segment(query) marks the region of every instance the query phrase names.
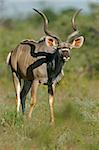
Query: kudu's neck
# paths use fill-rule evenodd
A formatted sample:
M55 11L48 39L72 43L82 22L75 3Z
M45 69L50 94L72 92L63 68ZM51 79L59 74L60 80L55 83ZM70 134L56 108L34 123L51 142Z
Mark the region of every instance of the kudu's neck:
M50 57L48 56L47 60L48 58L47 65L48 78L48 82L50 82L47 84L52 84L54 80L61 72L62 68L64 64L64 61L61 56L59 52L60 51L56 51L56 52L50 55Z
M43 61L47 63L47 67L48 79L48 84L52 84L52 83L59 74L60 73L61 73L62 68L64 64L64 61L60 54L58 50L57 50L52 54L53 53L39 52L35 53L35 48L32 44L31 47L31 55L34 57L45 56L46 57Z

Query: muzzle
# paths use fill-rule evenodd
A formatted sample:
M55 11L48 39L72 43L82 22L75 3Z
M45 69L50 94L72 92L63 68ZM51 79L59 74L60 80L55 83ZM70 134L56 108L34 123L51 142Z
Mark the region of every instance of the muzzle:
M67 49L62 49L62 56L64 61L68 61L70 58L70 51Z

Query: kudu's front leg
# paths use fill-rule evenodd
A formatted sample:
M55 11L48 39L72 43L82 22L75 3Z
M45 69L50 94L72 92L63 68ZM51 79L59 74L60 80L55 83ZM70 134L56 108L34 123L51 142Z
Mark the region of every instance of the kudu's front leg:
M13 80L16 94L16 100L17 112L19 112L20 106L20 98L21 84L21 80L19 76L18 78L18 75L14 72L12 72Z
M36 98L37 90L39 83L39 81L38 80L34 80L31 87L31 98L30 107L29 114L29 118L31 118L32 112L34 107L36 103Z
M48 89L49 99L50 113L50 119L51 123L54 123L54 96L55 86L53 85L48 85Z

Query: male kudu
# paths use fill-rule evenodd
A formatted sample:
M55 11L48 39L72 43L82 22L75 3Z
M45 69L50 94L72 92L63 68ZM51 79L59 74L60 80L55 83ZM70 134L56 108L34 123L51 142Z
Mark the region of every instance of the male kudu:
M36 12L42 16L44 23L44 31L46 35L46 36L39 40L40 41L28 40L22 41L17 47L8 54L7 60L7 64L9 64L11 68L15 89L16 95L16 99L17 111L18 113L20 106L21 102L23 114L25 110L25 102L26 96L31 87L31 100L30 105L29 116L30 118L34 107L36 103L36 97L37 89L39 84L44 84L48 85L49 102L50 108L50 116L51 122L54 122L54 107L53 109L54 101L54 92L56 83L62 78L63 74L63 66L66 61L70 58L70 50L73 48L80 48L83 44L84 39L83 36L79 36L75 38L74 37L78 35L79 32L75 23L75 19L78 14L80 10L75 13L72 19L72 23L73 31L67 38L68 39L64 42L63 42L56 36L52 34L48 31L48 22L47 18L44 14L44 13L35 9L34 9ZM21 89L21 79L25 80L24 81L23 87ZM70 43L69 40L72 38L74 38L73 42Z

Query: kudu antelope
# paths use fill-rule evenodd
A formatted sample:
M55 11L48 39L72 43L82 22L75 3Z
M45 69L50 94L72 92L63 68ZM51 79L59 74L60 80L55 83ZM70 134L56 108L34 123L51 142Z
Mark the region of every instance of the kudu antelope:
M25 104L26 96L30 89L31 87L31 100L30 105L29 116L30 118L34 107L36 103L36 97L37 89L39 84L44 84L48 85L49 102L50 108L50 116L51 122L54 122L54 107L53 109L54 102L54 92L56 83L62 78L63 74L63 66L66 61L70 58L70 50L73 48L80 48L83 44L84 39L83 36L77 36L79 32L75 23L75 19L78 14L80 10L75 13L72 19L72 23L73 31L67 38L68 39L64 42L63 42L56 36L52 34L48 31L48 22L47 18L44 13L35 9L34 10L39 14L40 14L43 19L44 23L44 31L46 35L46 36L42 38L38 41L30 40L25 40L21 42L20 43L16 48L9 53L7 58L7 62L10 66L11 67L14 84L15 87L16 97L17 112L18 112L20 107L21 102L23 114L25 110ZM21 78L22 80L23 78L24 82L22 89L21 88ZM74 38L71 43L69 42L71 38Z

